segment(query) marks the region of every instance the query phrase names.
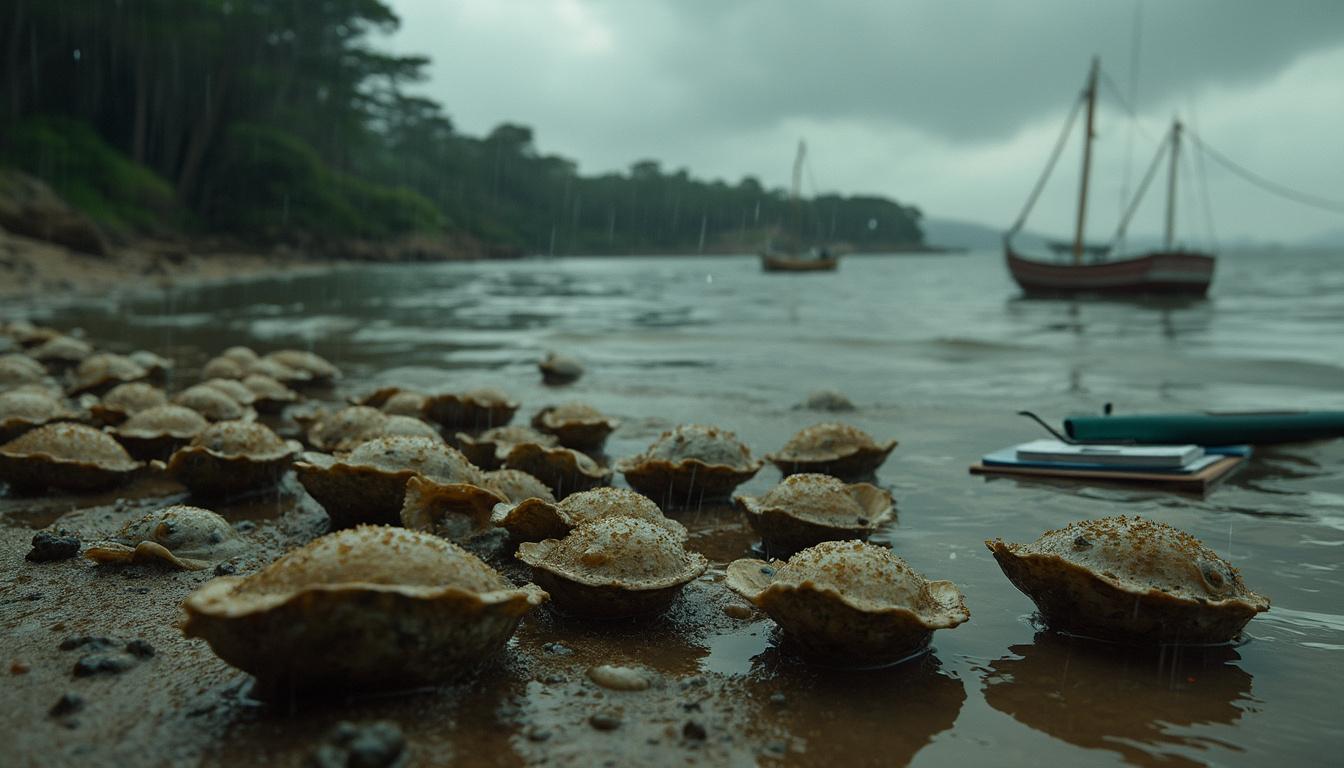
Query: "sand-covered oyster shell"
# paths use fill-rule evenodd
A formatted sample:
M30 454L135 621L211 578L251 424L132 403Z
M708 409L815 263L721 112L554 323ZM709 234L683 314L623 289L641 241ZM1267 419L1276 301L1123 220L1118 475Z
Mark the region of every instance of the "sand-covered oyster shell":
M263 571L248 577L221 577L208 582L184 600L184 635L203 638L221 659L254 675L263 687L277 692L293 688L334 686L338 689L385 688L441 682L470 673L503 648L523 616L548 599L544 591L530 584L518 589L478 558L440 537L391 527L365 526L331 533L285 555Z
M54 328L36 325L26 320L16 320L4 324L4 334L24 347L35 347L52 339L63 336L61 332Z
M65 369L76 366L86 358L94 354L95 350L88 342L68 335L62 335L50 339L36 346L28 352L29 356L45 365L50 369Z
M25 355L14 353L0 355L0 392L26 385L48 384L47 370L37 361Z
M241 379L246 376L249 369L248 364L234 359L222 356L218 356L206 361L201 370L201 376L205 379Z
M294 465L298 479L330 516L332 528L344 528L363 523L399 524L408 480L421 476L442 484L471 485L473 493L463 492L464 496L481 499L487 510L503 498L495 492L482 489L483 479L481 472L458 451L434 439L423 437L379 437L362 443L342 459L307 453Z
M252 404L255 409L262 413L279 413L285 406L298 402L302 397L296 392L277 380L261 374L248 374L241 379L243 385L252 393L254 400Z
M387 415L377 431L378 436L424 437L442 443L444 439L437 429L431 425L415 417L400 415Z
M898 443L894 440L878 443L867 432L846 423L828 422L807 427L796 434L778 451L765 456L785 475L804 473L828 474L844 480L857 480L871 477Z
M509 424L520 404L510 399L506 394L494 389L477 389L461 393L444 393L428 397L424 405L424 414L426 418L450 430L479 431Z
M325 452L349 451L360 444L380 435L388 416L375 408L367 406L350 406L331 413L320 413L312 424L308 426L306 431L308 444L317 450Z
M319 384L327 384L341 377L341 372L337 367L319 355L308 351L289 349L285 349L269 353L262 358L265 361L274 362L293 370L306 374L308 383Z
M687 531L681 523L666 518L655 502L631 490L605 487L569 495L559 503L539 498L528 498L513 504L501 504L495 507L492 516L492 523L509 531L511 537L518 541L539 541L550 538L559 539L565 537L573 528L602 518L616 516L632 517L650 522L667 530L680 540L686 541Z
M471 483L439 482L426 477L418 476L409 479L405 486L404 501L399 515L401 525L408 529L426 532L457 541L465 541L492 529L490 512L498 504L505 503L504 497L492 489Z
M393 386L380 388L369 394L354 400L354 404L365 405L375 407L390 415L402 415L418 418L422 417L425 411L425 404L428 398L422 393Z
M39 389L22 388L0 393L0 442L7 442L36 427L52 422L77 419L79 415L74 409L70 408L64 400Z
M561 446L587 452L600 451L611 433L620 426L619 420L608 418L591 406L576 401L542 408L532 419L532 426L540 431L555 436Z
M289 467L301 447L295 442L285 441L264 425L251 421L221 421L210 425L186 446L174 452L166 467L167 471L194 494L217 497L231 496L273 487Z
M515 503L530 498L536 498L551 502L555 502L555 497L547 486L531 474L515 469L501 469L485 472L483 487L496 491L506 498L508 502Z
M118 425L130 416L156 406L165 405L169 400L164 391L146 382L131 382L118 385L109 390L99 401L90 407L91 415L100 423L107 425Z
M725 498L739 485L751 479L761 468L762 462L753 458L749 449L730 431L705 425L687 424L663 433L645 452L618 462L617 467L634 489L655 500L665 507L693 506L704 500Z
M666 609L686 584L703 574L709 564L701 554L685 551L683 541L666 528L642 519L623 516L602 517L576 528L563 538L521 543L515 556L532 567L533 579L551 595L557 607L567 613L597 618L613 619L656 612Z
M552 448L558 444L555 437L522 425L507 425L486 430L475 437L463 432L456 433L457 444L462 451L474 464L484 469L495 469L501 466L509 453L515 445L530 443Z
M133 459L117 441L100 430L78 423L60 422L39 426L0 446L0 479L14 488L25 490L39 490L48 486L76 491L98 490L115 486L123 482L143 464Z
M176 450L186 445L209 427L209 421L196 411L179 405L165 404L147 409L133 415L120 425L111 429L112 433L131 455L142 460L157 459L166 459Z
M246 406L252 406L256 399L255 393L238 379L224 378L212 378L201 382L200 386L210 387L220 391L241 405Z
M74 371L73 382L68 390L71 396L87 392L97 393L123 383L138 381L148 378L150 372L130 358L119 354L102 352L92 354L81 360Z
M550 352L538 363L538 368L542 376L543 383L549 385L558 385L571 383L578 380L584 374L584 369L581 363L575 358Z
M532 443L514 445L506 457L503 466L507 469L516 469L532 475L546 484L556 498L563 498L568 494L587 490L609 484L612 475L611 471L600 466L589 457L575 450L558 447L550 448Z
M858 541L827 541L799 552L785 562L742 559L729 564L725 584L766 612L782 629L786 640L811 659L838 666L876 666L898 662L925 649L934 630L954 627L970 619L961 592L950 581L929 581L886 548Z
M139 563L160 563L184 570L201 570L220 560L242 553L244 545L234 529L224 518L211 510L185 505L173 505L149 513L137 520L129 522L114 536L108 540L90 544L84 552L86 557L102 564Z
M242 366L244 374L251 374L264 375L277 380L289 386L303 386L313 382L313 375L307 371L292 368L268 357L255 360Z
M797 474L785 478L762 497L734 496L734 503L746 516L751 527L760 534L767 553L773 556L784 556L827 540L865 540L879 528L894 518L893 500L890 492L867 483L848 484L829 475Z
M178 393L172 398L171 403L195 410L209 420L217 422L222 421L249 420L255 418L256 414L254 409L239 402L220 389L202 384L198 384Z
M1071 523L1064 528L1048 531L1030 545L1008 544L999 539L985 542L1009 580L1035 602L1043 620L1053 629L1092 638L1149 644L1212 644L1233 641L1255 614L1269 609L1270 601L1246 588L1238 571L1195 537L1163 523L1139 517L1119 516Z
M174 369L175 365L173 361L148 350L137 350L130 353L128 357L146 370L150 379L161 381Z

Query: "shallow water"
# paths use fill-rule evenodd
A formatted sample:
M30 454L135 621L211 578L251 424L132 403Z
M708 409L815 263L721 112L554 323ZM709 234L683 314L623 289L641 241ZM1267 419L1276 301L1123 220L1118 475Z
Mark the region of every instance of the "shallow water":
M705 674L719 703L737 712L743 740L706 761L886 764L1213 764L1318 763L1344 746L1337 697L1344 675L1344 442L1266 447L1244 470L1203 498L1141 489L980 478L965 469L984 452L1041 435L1014 411L1030 408L1051 421L1113 403L1118 412L1344 407L1344 260L1324 254L1231 254L1222 256L1209 300L1164 304L1021 300L995 254L968 255L846 258L837 274L763 275L754 258L575 259L353 269L16 308L57 327L79 326L100 346L152 349L176 359L184 382L206 358L230 345L310 348L343 366L342 394L393 384L429 390L498 386L524 403L519 422L547 403L579 398L624 420L606 448L613 458L634 454L670 425L693 421L731 428L761 455L804 426L835 417L792 408L814 389L840 389L860 408L838 417L901 443L877 476L898 498L899 522L879 537L925 575L958 583L973 614L969 624L935 634L932 654L894 669L859 673L802 667L775 644L768 621L733 622L693 604L656 629L600 630L529 620L511 652L531 658L557 633L581 658L638 660L676 679ZM1239 567L1248 586L1274 600L1235 648L1140 653L1056 636L1034 626L1030 601L1007 582L983 544L986 537L1025 542L1072 519L1140 513L1191 531ZM701 508L677 515L693 531L691 545L721 565L752 552L749 531L731 511ZM568 697L512 679L524 721L566 728ZM588 373L573 387L543 388L534 364L547 349L581 357ZM511 761L565 756L565 738L539 742L508 734ZM458 728L485 727L440 698L421 716L465 719ZM398 719L420 707L364 705L361 712ZM779 479L769 467L740 491L761 493ZM266 741L266 727L246 722L230 729ZM718 600L717 584L707 584L686 600Z

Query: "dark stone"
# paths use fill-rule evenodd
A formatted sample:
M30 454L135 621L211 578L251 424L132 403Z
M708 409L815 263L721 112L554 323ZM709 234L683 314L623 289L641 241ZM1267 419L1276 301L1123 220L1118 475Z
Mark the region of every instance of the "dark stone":
M620 727L622 723L622 719L614 713L608 712L598 712L589 717L589 722L592 727L601 731L609 731L614 730Z
M32 539L32 547L25 557L30 561L37 562L47 562L68 559L78 555L81 548L81 542L77 535L64 530L58 532L40 531Z
M566 646L558 642L550 642L543 645L542 648L546 653L561 656L571 655L574 651Z
M120 641L114 638L103 636L68 636L59 645L59 649L64 651L79 648L85 648L90 651L101 651L108 650L120 645Z
M135 656L141 659L147 659L155 656L155 650L151 644L141 639L135 639L126 644L126 651Z
M684 725L682 729L682 735L686 740L699 742L704 741L707 737L707 732L704 726L698 722L693 720L688 720Z
M63 694L59 700L49 709L49 716L56 718L66 717L83 709L85 705L85 701L83 697L77 694L68 692Z
M543 742L549 740L551 736L551 732L546 729L537 727L533 727L528 729L526 736L530 741L537 742Z
M241 520L234 523L233 526L236 531L240 533L249 533L255 531L256 527L256 522L249 520Z
M112 675L119 674L135 666L137 660L128 654L120 653L105 654L101 653L94 653L82 657L77 661L73 671L75 677L85 677L103 674Z
M781 706L787 702L787 698L782 692L776 692L769 697L769 701L774 705Z
M145 586L146 587L135 587L127 588L126 592L137 594L147 594L151 591L149 587Z
M226 561L220 563L214 568L214 576L223 576L236 574L238 570L237 566L230 562Z
M315 750L310 761L316 768L396 768L407 763L408 753L405 739L398 726L390 721L379 721L362 725L342 721L332 728L324 743Z

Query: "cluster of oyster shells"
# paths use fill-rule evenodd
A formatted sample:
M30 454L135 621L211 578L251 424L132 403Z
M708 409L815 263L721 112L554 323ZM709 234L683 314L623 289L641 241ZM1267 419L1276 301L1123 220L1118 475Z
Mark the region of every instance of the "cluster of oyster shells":
M279 689L326 684L378 687L440 682L465 673L501 649L526 614L549 600L557 613L589 620L652 616L668 609L711 565L688 546L687 529L665 512L729 498L760 537L766 559L742 558L727 565L721 581L777 623L783 643L807 659L863 665L893 664L927 648L933 631L954 628L970 619L963 596L952 582L928 580L885 546L867 541L896 524L892 493L869 482L896 445L838 421L808 426L765 457L779 469L781 482L758 496L731 494L765 466L732 431L689 423L661 433L643 452L607 465L603 446L621 423L578 401L543 407L526 426L510 424L520 404L494 389L427 394L396 387L381 388L342 407L298 412L299 388L328 387L341 377L338 368L310 352L228 349L205 364L200 381L172 393L152 383L173 364L148 352L122 356L98 351L78 337L19 323L3 330L25 352L0 354L0 479L16 492L100 490L157 469L183 484L195 499L224 498L274 489L288 470L328 515L331 532L249 576L219 576L185 601L185 633L205 639L221 658ZM1060 631L1102 639L1150 643L1219 643L1234 639L1269 601L1245 588L1237 571L1197 540L1160 522L1124 517L1074 523L1027 545L986 542L1007 577L1034 601L1043 620ZM86 556L102 564L148 563L198 571L246 548L230 521L203 507L175 505L150 513L87 547ZM488 537L507 541L535 583L519 587L467 548ZM617 471L634 490L609 487ZM352 653L322 652L339 643Z

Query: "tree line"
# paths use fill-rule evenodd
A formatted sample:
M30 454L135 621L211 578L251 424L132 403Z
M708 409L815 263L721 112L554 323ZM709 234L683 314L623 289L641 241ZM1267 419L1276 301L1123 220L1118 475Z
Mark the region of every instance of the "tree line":
M571 159L538 153L531 128L506 122L481 138L459 133L441 105L412 91L425 77L427 57L390 54L375 47L377 36L395 31L399 18L380 0L9 0L0 21L6 95L0 103L0 161L46 179L66 198L111 229L140 234L162 229L225 233L261 243L299 238L383 238L460 233L524 252L564 254L723 251L755 248L769 238L846 244L868 250L920 245L920 211L883 198L828 196L797 200L748 176L736 183L695 179L685 170L666 171L654 160L637 161L624 173L582 176Z

